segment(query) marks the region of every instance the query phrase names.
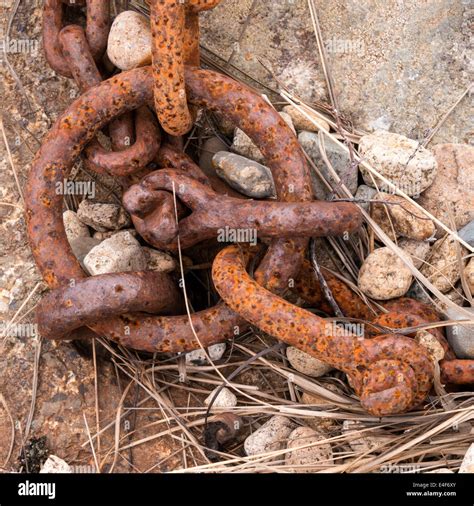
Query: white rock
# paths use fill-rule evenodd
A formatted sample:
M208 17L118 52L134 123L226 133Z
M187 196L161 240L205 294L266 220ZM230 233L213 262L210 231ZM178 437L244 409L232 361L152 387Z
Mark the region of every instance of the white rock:
M299 466L309 466L320 463L329 465L333 459L332 446L328 443L317 445L318 442L327 439L327 436L308 427L297 427L289 436L287 448L293 450L285 455L285 461L286 465L295 466L295 472L311 472L311 469L299 469ZM310 446L306 448L299 448L310 444L315 446Z
M412 275L410 270L405 265L401 259L387 247L383 247L375 250L366 258L359 272L358 286L364 294L377 300L387 300L404 295L410 287L412 280ZM405 255L409 262L411 262L410 256Z
M99 231L94 232L92 237L101 241L102 241L111 237L117 233L118 233L117 230L108 230L110 231L101 232L97 232ZM121 230L130 232L136 239L138 237L138 233L137 233L136 229L132 228L128 229Z
M445 293L451 290L460 278L460 267L458 261L458 251L462 258L468 251L463 247L452 237L448 236L438 240L433 245L430 250L430 254L426 262L420 270L429 280L432 284L442 292Z
M436 231L434 223L412 204L400 196L381 192L374 197L375 200L385 202L383 203L372 203L371 216L387 235L393 240L397 237L401 236L417 240L426 240L434 236Z
M138 271L147 269L147 261L144 253L137 240L127 230L116 234L100 243L91 250L84 259L84 266L91 275L95 275L115 272Z
M260 163L266 163L263 155L259 149L253 142L243 131L236 127L234 134L233 142L231 148L235 152L245 157L256 161ZM280 113L280 115L294 133L296 133L290 116L285 113Z
M207 364L207 359L203 350L201 349L197 349L190 352L186 353L185 358L187 364L196 365L203 365ZM213 362L221 359L225 352L226 348L226 343L218 343L207 348L207 352Z
M347 436L347 440L352 450L357 453L361 453L370 451L373 452L381 451L383 446L388 447L386 446L390 439L388 436L378 435L374 435L372 431L365 431L360 433L361 430L366 428L362 422L355 420L345 420L340 433Z
M72 473L72 470L69 464L62 459L54 455L50 455L46 461L43 465L40 470L40 474L46 473L50 474L67 473Z
M175 270L177 266L177 262L172 256L165 252L157 250L147 247L142 247L143 252L144 251L147 262L147 266L149 270L166 273L171 272Z
M292 346L286 348L286 354L289 362L294 369L306 375L314 377L320 377L332 370L331 366Z
M135 11L124 11L117 16L112 24L109 35L108 41L107 54L111 62L121 70L128 70L150 64L151 60L152 37L149 18Z
M63 214L63 221L67 238L69 242L73 241L75 239L85 237L90 237L90 233L88 227L83 223L79 219L76 213L70 210L66 210Z
M464 457L459 470L459 473L474 473L474 443L472 443L469 447Z
M439 362L444 358L445 352L443 347L435 336L429 332L424 330L419 330L416 334L415 340L422 346L426 348L433 359Z
M212 408L226 408L233 407L237 405L237 398L235 394L230 390L224 386L220 391L216 398L212 404ZM215 394L219 387L215 388L209 396L204 400L205 405L209 406Z
M456 230L466 226L474 219L474 146L466 144L439 144L431 147L438 164L438 172L433 184L422 194L418 202L424 208L446 225L450 227L453 219ZM438 227L437 237L445 236L445 231Z
M401 135L381 130L361 137L359 144L359 151L363 159L382 175L410 196L418 195L431 185L435 179L437 168L437 161L433 154L428 150L420 146L418 142ZM374 187L371 175L368 170L361 166L361 172L367 185ZM373 176L380 189L389 191L382 181Z
M398 241L398 246L410 256L415 267L419 269L423 264L423 262L426 258L430 250L430 246L429 242L422 241L411 239L403 238Z
M290 419L280 415L276 415L271 418L251 435L247 437L244 443L244 449L246 454L250 456L282 449L286 446L288 437L296 426Z
M86 199L80 203L77 214L79 219L85 224L91 226L94 230L102 232L109 230L118 230L131 225L130 217L122 207L116 204L106 203L96 203Z
M319 130L323 130L330 131L330 126L328 122L309 112L308 111L308 115L315 121L316 125L294 106L292 105L288 105L282 108L284 112L291 116L295 129L298 131L304 130L312 132L316 132Z

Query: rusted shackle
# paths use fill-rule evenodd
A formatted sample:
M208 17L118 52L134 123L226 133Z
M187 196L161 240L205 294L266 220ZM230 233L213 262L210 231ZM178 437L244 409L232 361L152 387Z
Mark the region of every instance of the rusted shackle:
M160 249L177 249L178 245L175 236L168 242L161 237L161 215L155 213L156 207L160 205L163 199L162 190L175 191L178 198L193 212L179 222L180 245L185 249L204 240L217 237L227 227L236 230L256 231L259 237L271 238L312 237L339 235L352 232L361 226L362 220L361 216L354 204L342 202L282 202L243 200L219 194L207 186L186 175L181 171L162 169L145 176L140 183L129 188L123 196L124 206L132 216L137 231L150 243Z

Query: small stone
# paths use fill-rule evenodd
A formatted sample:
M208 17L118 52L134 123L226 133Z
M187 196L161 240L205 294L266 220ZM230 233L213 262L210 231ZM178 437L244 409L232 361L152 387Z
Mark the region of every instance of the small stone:
M295 424L289 419L280 415L276 415L271 418L251 435L247 437L244 443L244 447L245 453L249 456L283 449L286 445L289 436L295 427Z
M128 70L150 64L151 62L152 37L149 18L135 11L124 11L117 16L111 26L108 41L107 54L111 62L121 70Z
M320 463L323 464L330 464L333 458L332 446L328 443L318 445L314 444L328 438L324 435L308 427L297 427L289 436L287 448L293 450L285 455L285 461L286 465L299 467L294 470L297 472L311 472L311 469L299 469L300 466L309 466ZM299 448L310 444L315 445L304 448Z
M190 352L186 353L185 358L187 364L194 365L206 365L208 362L204 352L202 349L197 349ZM219 344L212 345L207 348L207 352L213 362L220 360L224 354L226 349L226 343L217 343Z
M237 404L237 398L235 394L230 390L224 386L220 391L216 398L212 404L212 408L226 408L235 407ZM204 400L204 405L209 406L216 392L219 387L215 388L209 396Z
M84 259L89 252L95 247L101 243L101 240L95 238L89 237L79 237L73 240L69 243L74 254L81 264L83 264Z
M356 193L358 181L358 172L357 168L351 164L349 154L333 140L325 138L324 145L327 157L332 166L342 182L352 194ZM338 185L331 175L327 166L321 154L319 146L319 136L315 133L306 131L302 131L298 136L298 140L305 151L319 169L323 176L334 188ZM320 200L326 200L330 194L326 187L321 181L319 177L311 169L312 184L315 197Z
M147 261L144 253L137 240L127 231L122 231L105 240L91 250L84 259L84 264L88 272L92 275L96 275L116 272L141 271L147 269Z
M330 126L328 122L309 112L307 113L314 121L316 125L294 106L292 105L288 105L283 107L283 111L289 115L292 119L293 124L296 130L299 131L303 130L311 132L316 132L319 130L323 130L330 131Z
M253 142L243 131L236 127L234 134L233 142L231 148L236 153L250 159L260 163L265 163L265 159L263 155L260 150ZM280 115L285 122L296 135L293 124L289 115L280 113Z
M462 293L462 288L459 283L453 288L453 289L443 294L446 297L455 304L462 307L464 300ZM437 298L436 297L437 310L444 313L448 308L452 308L449 305Z
M378 450L383 451L383 446L390 442L390 438L386 436L373 435L373 431L364 430L361 434L360 431L366 428L362 422L355 420L344 420L341 432L342 435L346 435L353 433L348 440L349 445L354 452L358 453L373 452ZM360 435L356 436L360 433Z
M174 271L177 266L177 262L172 256L167 253L147 247L142 247L142 250L145 254L147 265L148 270L156 271L165 273Z
M474 295L474 258L471 258L471 259L466 267L465 266L464 272L471 294Z
M398 245L405 253L409 254L415 267L418 269L421 267L430 250L430 244L427 242L418 240L403 238L398 241Z
M469 244L470 246L474 247L474 220L473 220L462 228L458 232L459 237Z
M469 447L465 454L459 470L458 472L463 474L466 473L474 473L474 443L472 443Z
M66 210L63 214L63 221L67 238L69 242L77 238L90 237L90 233L88 227L83 223L79 219L76 213L70 210Z
M236 154L222 151L215 154L211 160L218 176L228 183L231 187L243 194L253 198L264 198L275 197L276 193L273 178L270 169L259 163Z
M86 199L80 203L77 214L79 219L85 224L91 226L94 230L102 232L110 230L118 230L131 225L130 217L122 207L116 204L106 203L96 203Z
M40 470L40 474L51 474L68 473L72 473L72 470L69 464L62 459L54 455L50 455L43 465Z
M437 172L437 163L433 154L417 142L402 135L381 130L377 130L373 133L363 136L359 143L359 152L363 159L384 177L388 179L400 190L411 196L417 196L432 184ZM384 183L361 165L361 171L366 184L374 187L373 179L381 190L390 191Z
M457 358L462 359L474 359L474 324L468 325L462 324L445 327L448 341L452 348ZM451 320L469 320L468 316L453 308L447 308L445 312L448 319ZM473 315L470 319L474 321L474 308L466 308L464 310Z
M442 239L440 239L434 243L430 250L430 254L420 272L425 275L432 284L443 293L450 291L454 286L456 282L460 279L460 268L457 255L458 247L462 258L466 253L466 249L459 244L456 239L450 236L447 236Z
M377 190L366 185L360 185L357 190L354 196L355 199L365 201L367 202L357 202L361 207L368 212L370 209L370 204L371 206L370 200L374 199L375 195L377 194Z
M99 231L94 232L93 237L102 241L111 237L117 233L117 231L115 230L108 230L110 231L101 232L97 232ZM131 233L136 239L138 235L136 229L126 229L122 231L127 231Z
M435 224L429 219L411 203L400 196L381 192L374 197L374 200L387 202L387 204L372 203L371 216L388 236L393 240L397 237L401 236L420 241L428 239L435 235Z
M403 262L399 256L394 253L387 247L382 247L373 251L365 260L360 270L359 275L358 285L363 293L377 300L387 300L404 295L410 287L412 280L412 275L410 270ZM406 255L406 258L411 262L410 256Z
M332 367L293 346L289 346L286 350L286 354L289 362L294 369L306 375L313 377L320 377L332 370Z
M433 146L432 150L436 158L439 168L436 178L433 183L421 196L418 203L451 229L451 216L454 220L455 226L458 229L470 223L474 218L474 146L459 144L441 144ZM446 233L439 227L438 238ZM474 230L471 229L470 235L472 240Z
M219 152L224 152L228 151L228 147L226 143L217 136L207 139L203 144L200 152L199 165L200 167L206 175L215 174L215 169L212 163L213 156Z
M439 362L444 358L445 352L442 346L438 340L434 335L429 332L424 330L419 330L416 334L415 340L422 346L426 348L433 359Z

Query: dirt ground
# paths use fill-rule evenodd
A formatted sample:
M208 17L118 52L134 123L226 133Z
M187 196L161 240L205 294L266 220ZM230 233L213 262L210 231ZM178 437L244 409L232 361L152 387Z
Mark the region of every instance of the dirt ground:
M141 363L134 353L123 354L128 361L110 360L101 344L95 345L98 357L94 362L91 347L84 350L71 343L45 341L25 331L33 321L34 307L46 288L36 267L27 243L23 210L23 190L31 161L45 135L58 117L78 94L74 82L54 74L45 60L41 44L41 1L22 1L15 11L13 1L1 2L0 13L3 36L8 32L11 39L26 40L29 44L24 52L9 51L1 66L2 127L0 185L0 322L22 324L16 332L14 326L0 342L0 467L10 452L13 425L15 441L5 470L20 470L20 453L36 439L46 435L47 451L76 466L95 466L95 461L106 462L101 470L107 470L113 459L107 457L107 452L113 452L114 422L129 377L143 373L154 361ZM469 31L467 25L473 13L465 1L383 2L368 0L361 2L337 0L333 2L317 1L323 30L335 41L345 41L345 50L334 50L332 66L343 112L352 119L357 128L369 130L382 126L420 140L456 100L468 84ZM233 70L274 98L277 84L257 59L263 59L293 92L311 101L324 99L326 92L305 0L263 2L224 0L219 7L203 16L202 50L208 57ZM130 444L124 443L115 466L116 471L167 471L202 462L203 458L191 443L200 433L190 430L185 439L167 434L159 435L188 409L199 406L206 391L201 382L193 393L179 388L168 389L159 380L157 389L132 387L127 398L127 407L140 407L127 412L121 422ZM467 102L460 105L435 137L435 142L469 142L472 134ZM240 378L241 382L266 388L266 381L258 375ZM286 382L276 374L271 390L285 389ZM88 439L102 427L99 444Z

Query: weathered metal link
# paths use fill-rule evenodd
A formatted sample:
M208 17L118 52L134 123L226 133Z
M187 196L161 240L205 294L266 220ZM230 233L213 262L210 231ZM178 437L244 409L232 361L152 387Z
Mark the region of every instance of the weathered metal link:
M73 77L69 63L65 59L62 50L59 35L63 28L63 8L65 5L74 6L81 6L85 2L64 2L61 0L45 0L43 8L43 44L47 61L56 72L66 77ZM88 46L93 57L96 62L102 57L107 45L110 17L110 9L109 2L104 0L87 0L87 22L85 32Z
M33 254L46 282L52 288L68 285L71 280L82 280L85 276L67 241L62 220L62 197L55 192L56 183L66 178L74 161L99 129L118 116L152 101L152 71L146 67L119 74L88 91L74 102L55 124L36 156L28 179L26 204L29 238ZM293 201L311 199L310 180L304 156L294 135L278 114L260 97L244 86L215 72L187 69L187 80L190 99L197 105L218 111L245 131L263 152L274 175L278 193L285 199ZM249 326L244 320L222 303L214 307L191 315L163 317L157 316L129 315L112 318L90 326L94 331L132 348L155 352L164 351L187 351L199 347L193 328L204 346L230 339ZM298 271L307 239L283 242L273 241L266 256L275 256L283 260L274 273L264 273L268 279L276 278L286 289L289 280ZM261 265L257 270L257 274L261 272Z
M199 48L199 23L198 12L216 7L218 0L208 1L192 1L184 2L177 0L150 0L150 16L152 36L152 62L154 74L154 99L155 109L161 125L165 131L172 135L177 136L183 135L191 129L193 122L193 116L188 106L185 85L185 64L198 67L200 63Z
M139 311L154 314L175 314L183 311L184 307L182 294L171 277L167 274L149 271L142 272L128 272L99 275L80 280L73 285L51 291L41 300L36 309L38 326L41 335L46 338L55 339L67 338L69 332L85 325L93 324L105 318L134 311Z
M106 50L110 26L110 2L103 0L86 0L87 8L86 12L87 16L86 29L86 35L92 55L97 62L102 57Z
M83 28L77 25L68 25L59 32L59 39L62 51L63 58L67 63L73 77L81 93L96 85L102 81L102 77L94 60L87 41L85 32Z
M43 10L43 45L47 61L53 70L57 73L66 77L71 78L72 74L68 64L63 57L59 38L59 34L63 27L63 2L60 0L45 0Z
M441 376L441 380L443 383L460 384L474 384L474 360L462 359L455 359L451 360L444 360L440 362Z
M150 4L150 14L152 37L152 57L154 77L154 100L155 108L160 124L165 131L173 135L183 135L191 129L192 123L192 118L188 108L184 79L184 49L185 9L184 4L176 0L153 0Z
M98 172L106 172L112 175L119 176L127 176L139 172L151 162L157 155L160 145L160 132L153 115L146 106L143 106L135 112L136 139L135 143L122 151L108 151L96 140L89 144L85 150L85 153L89 167Z
M155 221L147 222L146 211L157 191L162 190L175 191L180 200L194 212L179 222L180 243L182 248L188 248L204 240L217 237L226 226L241 230L255 230L260 237L271 238L312 237L338 235L356 230L363 221L357 207L351 203L319 202L283 202L243 200L221 195L183 173L167 169L163 169L154 172L145 177L140 184L140 193L133 187L124 194L123 200L125 208L135 217L138 209L144 219L138 218L137 229L140 233L145 232L147 239L153 234L153 245L158 248L177 249L178 245L176 240L171 243L156 240L159 236L159 227ZM142 208L136 197L138 193L144 204Z
M430 390L433 376L433 366L427 350L410 338L388 334L371 339L361 339L347 333L343 328L339 333L334 325L315 315L286 301L262 287L246 273L246 258L239 246L232 245L219 252L213 263L212 274L215 287L227 305L240 314L248 321L262 330L347 373L365 409L378 417L402 412L417 406L423 401Z

